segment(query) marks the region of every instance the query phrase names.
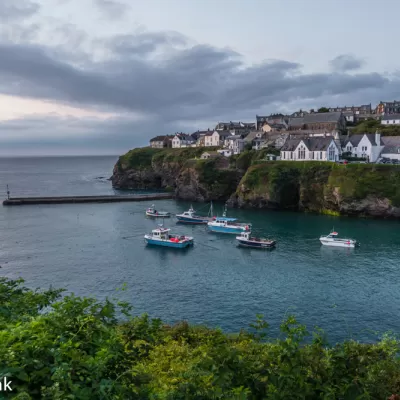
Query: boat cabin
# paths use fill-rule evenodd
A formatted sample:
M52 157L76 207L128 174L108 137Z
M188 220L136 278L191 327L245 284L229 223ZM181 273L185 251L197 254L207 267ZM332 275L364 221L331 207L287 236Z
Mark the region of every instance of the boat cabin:
M164 240L168 240L169 238L169 233L170 229L164 228L157 228L159 229L152 230L152 234L153 238Z

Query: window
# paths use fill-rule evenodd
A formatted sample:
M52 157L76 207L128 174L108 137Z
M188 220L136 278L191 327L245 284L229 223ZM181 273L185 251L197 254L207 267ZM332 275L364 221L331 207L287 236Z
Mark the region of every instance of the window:
M330 161L334 161L335 159L335 150L334 146L331 146L329 149L329 159Z
M293 159L293 152L290 152L290 158Z
M321 161L323 157L323 153L321 150L320 155L320 159Z
M357 151L357 147L355 147L354 149L355 153Z
M302 147L301 145L298 151L298 159L304 160L305 158L305 148L302 144Z

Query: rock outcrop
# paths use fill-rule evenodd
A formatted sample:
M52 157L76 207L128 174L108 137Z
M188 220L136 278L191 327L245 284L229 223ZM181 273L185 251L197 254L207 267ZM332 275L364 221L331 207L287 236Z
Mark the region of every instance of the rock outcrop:
M227 201L229 206L247 208L264 208L301 211L340 215L388 218L400 218L400 167L394 166L367 164L350 164L346 166L324 162L264 162L256 161L262 152L247 152L229 159L219 156L204 160L199 159L205 148L169 149L155 149L145 148L132 150L120 158L113 171L112 184L117 189L143 189L152 190L157 189L174 191L176 198L191 201L207 201L214 200Z

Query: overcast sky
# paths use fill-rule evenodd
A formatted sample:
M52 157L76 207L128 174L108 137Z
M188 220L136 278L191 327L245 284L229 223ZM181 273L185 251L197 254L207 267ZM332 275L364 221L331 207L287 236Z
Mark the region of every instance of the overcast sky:
M51 0L0 0L0 155L35 154L119 154L135 147L145 145L152 136L180 131L189 132L215 126L218 121L239 120L252 123L256 115L282 111L287 112L327 105L375 104L382 100L400 99L399 55L390 44L396 39L400 0L385 0L378 8L362 0Z

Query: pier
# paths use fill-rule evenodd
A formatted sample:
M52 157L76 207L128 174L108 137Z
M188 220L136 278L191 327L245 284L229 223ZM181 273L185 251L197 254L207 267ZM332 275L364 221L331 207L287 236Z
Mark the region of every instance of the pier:
M98 203L128 202L160 200L172 199L174 198L173 194L165 193L158 193L154 194L146 194L126 195L122 196L118 195L92 196L64 196L56 197L58 196L50 197L10 197L3 201L3 206L17 206L28 205L51 204L63 204Z

